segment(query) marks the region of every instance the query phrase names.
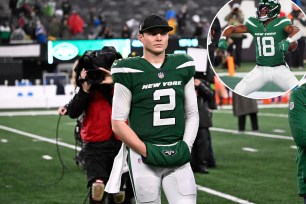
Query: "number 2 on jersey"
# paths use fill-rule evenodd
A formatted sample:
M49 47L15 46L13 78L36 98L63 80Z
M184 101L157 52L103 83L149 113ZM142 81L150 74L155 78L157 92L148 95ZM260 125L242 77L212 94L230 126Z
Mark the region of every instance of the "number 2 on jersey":
M274 56L275 54L275 45L274 38L270 36L266 36L261 38L259 37L256 38L257 42L258 54L260 56Z
M162 118L160 117L161 113L161 111L167 111L174 110L174 109L176 105L175 90L171 88L167 89L156 90L153 94L153 97L154 101L158 101L163 96L168 96L169 98L169 103L163 104L159 104L155 105L154 109L153 118L153 126L171 125L175 124L175 118Z

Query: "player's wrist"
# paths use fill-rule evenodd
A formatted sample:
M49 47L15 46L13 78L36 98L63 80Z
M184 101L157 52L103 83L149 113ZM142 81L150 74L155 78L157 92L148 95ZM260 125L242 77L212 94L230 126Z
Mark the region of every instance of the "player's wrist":
M225 36L221 36L220 39L220 40L224 39L222 40L226 40L226 37Z
M288 37L286 40L290 43L294 42L292 38Z

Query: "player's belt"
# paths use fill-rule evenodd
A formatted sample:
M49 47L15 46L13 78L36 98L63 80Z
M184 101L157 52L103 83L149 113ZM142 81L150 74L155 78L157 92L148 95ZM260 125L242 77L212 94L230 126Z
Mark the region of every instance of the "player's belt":
M282 66L282 65L286 66L286 64L284 63L280 63L282 64L270 65L267 67L273 67ZM257 66L268 66L266 65L258 64L257 62Z

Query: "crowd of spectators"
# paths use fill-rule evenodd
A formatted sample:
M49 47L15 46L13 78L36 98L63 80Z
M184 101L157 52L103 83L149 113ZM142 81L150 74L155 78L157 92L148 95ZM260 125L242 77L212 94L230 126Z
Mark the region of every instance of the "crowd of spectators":
M8 5L2 5L3 8L8 7L10 12L7 16L0 17L0 37L1 43L30 42L45 43L49 40L64 39L97 39L120 38L136 38L137 30L139 23L138 17L142 17L143 14L139 14L135 13L135 18L121 18L123 22L118 23L108 15L109 10L101 8L99 4L94 8L90 3L85 9L89 12L85 13L81 10L82 5L76 5L76 1L64 0L6 0ZM192 4L185 2L172 3L171 1L166 1L161 7L158 13L163 14L171 26L175 28L170 34L174 37L188 37L205 38L210 24L206 16L202 16L191 10Z

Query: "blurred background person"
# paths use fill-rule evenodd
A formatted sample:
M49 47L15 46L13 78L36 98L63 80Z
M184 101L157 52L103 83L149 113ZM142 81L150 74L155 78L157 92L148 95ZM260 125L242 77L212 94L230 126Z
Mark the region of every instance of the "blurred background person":
M305 50L306 30L306 18L305 16L297 6L293 4L292 8L293 8L292 12L289 14L288 18L292 20L293 25L297 26L303 32L303 36L298 40L298 46L296 50L292 52L291 53L291 66L296 68L303 69L304 67L304 58Z
M170 2L166 2L168 9L166 11L165 17L168 22L169 26L170 26L174 29L168 33L170 34L168 35L172 36L176 36L177 32L177 16L176 16L177 14L174 8L172 3L169 1Z
M184 37L185 35L186 24L187 16L187 5L185 4L181 6L177 14L177 33L179 37Z
M234 33L229 36L232 40L232 44L229 45L228 52L234 57L235 65L236 67L240 67L241 63L242 47L242 42L244 37L243 33ZM240 4L238 3L234 3L232 7L232 11L225 17L225 21L229 22L228 23L228 27L230 25L234 25L234 26L245 23L244 22L244 15L241 9L240 8Z
M245 131L246 125L246 118L249 114L250 118L250 119L252 131L257 131L259 130L257 113L258 113L258 109L257 100L245 97L244 97L233 92L233 99L232 97L233 103L233 112L234 116L238 117L238 131L242 132Z
M131 33L129 28L127 24L125 23L122 28L121 33L121 38L125 38L130 39L131 37Z
M221 34L221 27L219 19L216 17L213 22L210 29L208 39L208 44L209 58L212 65L213 66L214 66L215 56L215 50L218 46L218 44Z
M209 128L212 127L212 114L209 106L214 97L214 91L210 87L210 83L204 79L204 74L200 72L197 72L194 78L195 89L197 96L198 108L200 120L199 121L199 127L195 141L192 150L192 156L191 165L194 172L203 173L208 173L207 167L209 161L209 157L213 157L213 161L214 161L213 153L209 151L211 151L211 138ZM210 165L215 166L215 162L210 162Z

